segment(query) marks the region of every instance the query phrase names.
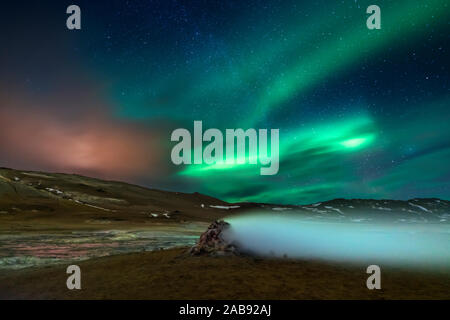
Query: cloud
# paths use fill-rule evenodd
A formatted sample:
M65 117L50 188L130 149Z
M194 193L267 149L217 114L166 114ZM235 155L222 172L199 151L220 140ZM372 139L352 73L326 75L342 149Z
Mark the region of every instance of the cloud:
M65 101L60 94L35 99L25 98L16 91L0 98L0 161L6 166L54 171L71 172L112 179L118 179L133 180L138 177L147 176L157 176L165 171L161 155L162 150L160 133L156 130L125 122L114 119L108 112L106 107L101 107L106 103L99 98L93 98L89 94L76 102L67 102L73 108L61 107ZM80 107L74 107L78 102Z
M232 226L223 234L227 241L237 243L241 249L260 255L281 257L285 255L292 258L328 260L333 261L355 261L369 264L374 263L408 266L448 266L450 252L445 239L447 231L444 226L428 224L413 224L401 227L387 224L376 220L369 224L358 224L346 221L337 222L332 220L320 219L308 219L299 214L279 214L275 215L261 212L242 216L234 216L225 219ZM416 236L420 232L420 237Z

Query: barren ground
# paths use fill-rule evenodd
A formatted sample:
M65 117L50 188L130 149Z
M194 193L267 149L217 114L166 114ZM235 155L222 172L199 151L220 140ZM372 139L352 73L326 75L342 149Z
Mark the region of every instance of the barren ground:
M0 299L235 299L450 299L450 273L444 270L437 270L432 273L421 271L409 271L391 268L382 268L382 290L368 290L365 285L367 277L365 266L333 264L313 261L277 260L246 257L192 257L185 254L186 248L120 255L89 260L78 263L82 271L82 290L69 291L66 287L66 278L65 265L10 271L6 274L0 275Z

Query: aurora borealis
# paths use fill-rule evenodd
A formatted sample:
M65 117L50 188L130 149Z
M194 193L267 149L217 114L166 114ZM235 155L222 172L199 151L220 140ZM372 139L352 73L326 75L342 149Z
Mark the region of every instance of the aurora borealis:
M176 191L204 193L230 202L247 201L293 204L304 204L336 198L375 198L406 199L416 197L437 197L450 200L450 128L449 57L450 5L445 0L351 1L82 1L70 1L5 4L1 14L0 93L0 166L23 169L73 172ZM192 128L195 120L201 120L206 128L280 128L280 172L273 176L260 176L258 165L223 164L175 166L170 162L170 133L177 128ZM66 6L78 4L82 12L82 30L70 31L65 28ZM366 9L371 3L381 7L381 30L367 30Z

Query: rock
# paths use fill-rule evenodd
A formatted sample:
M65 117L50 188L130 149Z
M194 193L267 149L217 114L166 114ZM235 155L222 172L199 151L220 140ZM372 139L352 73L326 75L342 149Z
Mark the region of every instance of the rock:
M224 237L224 231L230 227L229 223L222 221L214 221L208 228L201 236L197 244L192 247L188 252L192 255L213 255L217 256L230 255L234 255L238 254L238 251L236 245L227 241Z

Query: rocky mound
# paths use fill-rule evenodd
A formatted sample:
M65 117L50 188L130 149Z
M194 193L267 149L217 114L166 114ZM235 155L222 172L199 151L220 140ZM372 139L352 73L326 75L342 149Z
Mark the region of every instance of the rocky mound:
M201 236L197 244L192 247L188 252L192 255L234 255L238 254L238 251L236 245L226 240L224 236L224 232L230 227L229 223L222 221L214 221L208 228Z

